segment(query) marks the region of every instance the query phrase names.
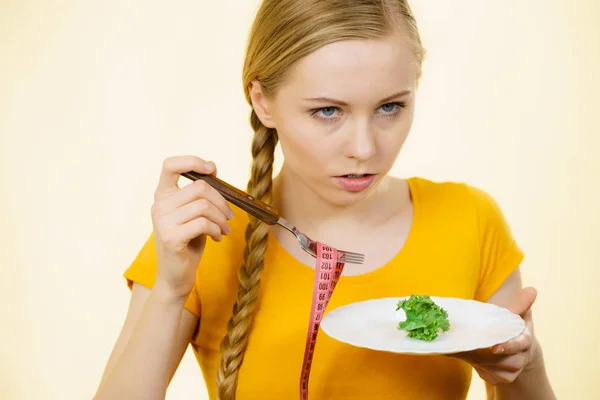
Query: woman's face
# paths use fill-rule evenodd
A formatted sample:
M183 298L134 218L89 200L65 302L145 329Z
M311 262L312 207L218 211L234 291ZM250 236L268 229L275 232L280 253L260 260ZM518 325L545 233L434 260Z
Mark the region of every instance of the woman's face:
M357 40L332 43L305 57L289 71L286 81L273 96L266 98L260 94L260 85L255 84L251 91L255 110L265 125L277 129L285 160L285 173L293 176L296 185L303 185L334 204L351 205L369 195L392 167L407 137L413 122L417 67L415 57L400 35L381 40Z

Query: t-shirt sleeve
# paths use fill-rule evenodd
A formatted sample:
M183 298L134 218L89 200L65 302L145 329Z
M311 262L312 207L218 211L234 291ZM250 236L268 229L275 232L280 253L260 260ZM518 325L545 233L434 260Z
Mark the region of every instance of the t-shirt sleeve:
M157 273L157 260L154 233L151 233L149 237L144 244L131 264L126 270L124 274L128 287L132 289L134 282L151 289L154 285ZM196 290L196 284L185 303L185 308L200 318L201 307L200 300Z
M501 287L504 282L520 265L524 257L524 253L517 243L503 212L495 199L488 193L478 188L470 186L469 191L474 201L477 216L480 250L480 272L479 281L475 295L475 300L486 301Z

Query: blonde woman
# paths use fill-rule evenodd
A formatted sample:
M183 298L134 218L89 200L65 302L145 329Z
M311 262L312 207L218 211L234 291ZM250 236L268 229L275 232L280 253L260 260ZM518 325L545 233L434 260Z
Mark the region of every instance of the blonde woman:
M346 345L321 334L318 339L308 388L311 400L403 399L438 400L465 399L474 369L487 383L489 399L554 399L545 371L541 348L534 335L530 309L535 299L535 289L521 287L519 267L523 257L495 200L482 190L463 183L435 182L419 177L401 179L388 176L411 129L424 51L414 17L406 0L264 0L252 26L243 71L243 86L251 111L253 165L247 191L256 198L273 205L302 231L332 246L365 253L369 261L363 265L346 264L329 308L369 298L423 293L473 299L505 306L524 317L528 327L521 336L495 348L450 356L410 356L371 351ZM314 259L301 251L292 235L270 227L227 203L221 195L201 180L179 188L177 179L185 172L216 173L216 165L195 156L176 156L166 160L156 189L152 215L154 231L124 275L133 291L130 308L99 387L95 399L162 399L189 343L193 348L212 400L297 399L314 275ZM279 174L273 178L274 149L279 142L286 159Z

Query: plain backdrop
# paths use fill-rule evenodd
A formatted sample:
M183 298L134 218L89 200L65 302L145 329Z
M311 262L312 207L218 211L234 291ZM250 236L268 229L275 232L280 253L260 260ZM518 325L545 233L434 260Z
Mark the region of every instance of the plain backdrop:
M122 275L151 230L150 205L163 158L178 154L193 154L217 162L220 177L244 189L249 175L251 131L240 79L245 42L259 0L214 1L56 0L0 0L0 247L0 399L80 400L92 397L125 315L130 295ZM544 348L549 373L559 399L600 399L597 373L599 314L600 249L598 242L600 224L598 178L600 63L600 4L593 0L455 0L412 0L428 53L414 128L392 174L399 176L422 176L436 180L465 181L489 191L500 203L527 258L523 268L525 283L537 287L540 293L534 308L535 330ZM206 399L204 381L189 350L169 390L168 399ZM475 374L470 399L483 399L483 384Z

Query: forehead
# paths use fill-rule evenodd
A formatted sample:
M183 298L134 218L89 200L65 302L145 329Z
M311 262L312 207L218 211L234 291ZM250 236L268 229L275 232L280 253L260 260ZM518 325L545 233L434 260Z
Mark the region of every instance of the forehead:
M395 35L380 39L350 40L331 43L319 49L300 60L289 72L289 77L285 86L280 89L282 93L301 95L334 97L347 101L374 101L389 95L391 91L410 89L416 84L416 60L410 47L403 37Z

